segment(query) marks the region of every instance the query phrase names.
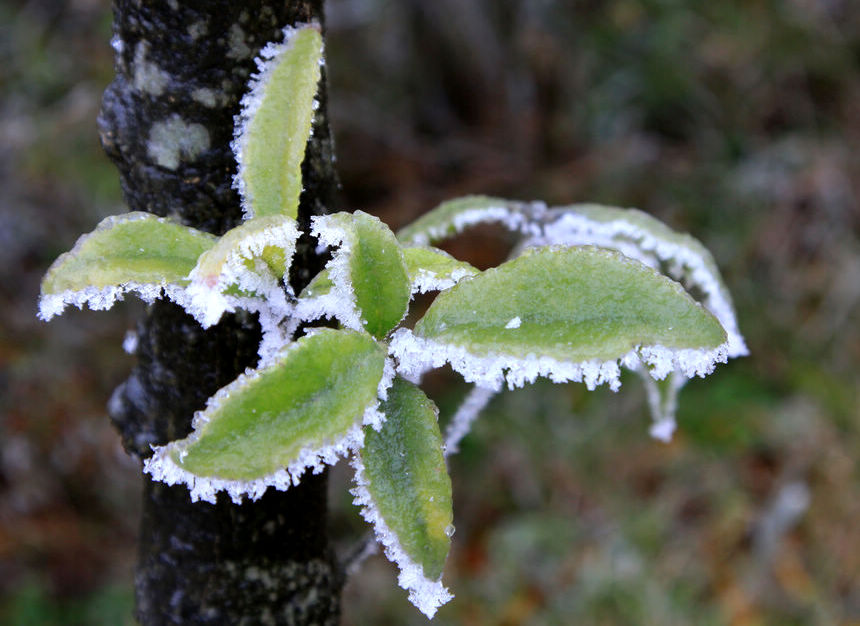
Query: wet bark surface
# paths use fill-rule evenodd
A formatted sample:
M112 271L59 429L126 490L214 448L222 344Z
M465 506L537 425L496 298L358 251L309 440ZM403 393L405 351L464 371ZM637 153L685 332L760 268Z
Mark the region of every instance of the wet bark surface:
M104 95L99 125L103 147L120 171L122 186L129 210L149 211L219 235L240 222L241 210L232 182L236 167L230 144L233 137L233 121L260 48L270 41L281 41L283 26L322 19L322 1L161 0L149 2L114 0L114 44L117 76ZM270 490L257 502L234 505L222 494L215 505L191 502L187 489L145 481L138 568L136 575L137 619L143 624L276 624L337 623L342 579L326 537L326 477L307 475L300 486L283 493ZM260 330L253 315L228 316L207 332L173 303L157 302L138 324L138 363L128 380L113 394L110 413L128 452L144 459L151 448L188 434L194 411L204 408L207 397L255 362ZM305 228L311 216L332 208L337 189L326 113L324 81L314 131L303 167L305 189L300 200L299 221ZM302 240L291 281L299 288L321 267L310 241Z

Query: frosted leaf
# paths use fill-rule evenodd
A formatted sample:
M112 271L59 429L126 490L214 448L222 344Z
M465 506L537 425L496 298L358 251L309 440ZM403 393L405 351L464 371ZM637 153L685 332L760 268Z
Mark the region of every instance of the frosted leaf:
M100 222L94 231L79 238L72 250L60 256L50 267L42 281L38 316L46 322L70 304L82 309L85 304L94 310L106 310L127 293L135 293L146 302L150 303L165 293L177 301L183 301L182 288L188 284L188 275L200 255L215 244L216 237L144 212L134 212L110 217Z
M190 275L191 283L188 289L190 300L189 312L206 328L218 322L224 312L233 312L237 307L253 311L266 311L270 317L285 317L291 313L292 307L287 301L284 281L295 250L295 245L299 235L295 220L284 215L273 215L254 218L227 232L214 247L201 255Z
M269 43L256 60L258 72L252 76L249 92L241 99L241 112L235 122L235 136L232 145L238 164L238 172L233 182L240 194L246 218L257 216L281 214L296 218L299 196L302 189L301 166L311 132L323 54L323 42L318 23L285 28L283 44Z
M748 355L748 350L739 329L731 297L711 254L699 241L689 235L676 232L649 215L635 209L623 209L590 204L581 204L547 211L543 236L534 241L542 244L593 245L615 249L632 258L656 268L662 263L667 265L669 275L689 288L701 291L704 296L702 302L718 318L728 335L727 356L731 358Z
M303 337L285 349L277 360L259 369L248 371L210 398L205 409L196 413L192 423L193 431L187 438L154 448L154 455L145 463L145 470L155 479L171 484L184 483L190 488L192 500L214 501L216 491L225 490L237 502L244 494L254 499L260 497L268 485L283 490L296 483L308 467L315 473L363 444L363 425L377 427L384 418L378 408L378 390L385 371L385 353L368 334L345 330L320 329L312 335Z
M299 312L304 316L318 316L325 315L336 318L347 327L366 331L381 339L404 318L410 298L410 283L402 250L392 232L378 219L362 211L313 217L311 234L317 237L321 245L338 247L325 269L326 276L312 283L303 295Z
M441 578L450 543L449 529L452 525L452 507L451 486L443 456L435 406L419 388L401 379L396 379L382 408L388 418L378 432L365 428L365 444L353 460L355 471L354 502L362 507L362 516L373 525L378 541L383 545L386 556L400 567L398 583L409 592L409 598L427 617L432 617L438 606L448 601L452 595L441 585Z
M460 441L470 432L472 425L479 415L486 407L496 392L493 390L475 386L466 396L451 419L446 429L444 451L445 455L449 456L458 452Z
M350 460L355 472L355 485L349 492L354 496L353 503L361 507L361 515L373 528L377 541L382 545L386 557L399 567L398 585L409 592L409 601L431 620L439 607L447 603L454 597L441 581L428 579L424 574L422 567L410 558L400 545L396 535L388 526L376 507L372 497L368 491L364 465L358 455L353 455Z
M478 274L478 270L467 263L458 260L441 250L428 246L405 246L403 250L406 265L410 279L412 293L422 293L447 289L453 286L461 280Z
M620 384L620 365L636 364L638 358L648 364L654 377L663 378L676 367L688 375L705 375L726 358L725 333L717 320L674 282L647 267L613 251L588 247L531 249L522 256L483 273L440 294L412 332L402 329L393 336L390 351L399 361L398 370L406 377L447 362L469 382L491 389L499 389L504 381L513 389L544 375L555 382L582 381L590 388L605 383L615 390ZM508 327L516 317L520 325Z
M397 234L399 240L406 244L426 245L435 243L458 234L469 227L483 223L498 223L512 231L531 236L537 236L543 233L539 222L547 208L542 202L526 203L484 196L467 196L445 202L402 229Z
M747 355L748 351L740 331L729 292L710 253L699 241L688 235L675 232L661 222L638 210L583 204L547 211L544 237L532 239L532 244L563 243L568 245L589 244L615 249L652 267L665 267L669 275L680 281L695 293L700 293L703 305L716 316L727 333L725 355L719 355L718 360ZM641 367L633 366L645 382L654 425L650 432L657 438L668 440L674 430L674 414L679 390L690 376L708 373L712 365L711 359L692 354L679 358L685 366L670 375L674 366L668 363L664 355L646 353L647 362L651 365L651 375L646 374ZM669 376L666 382L658 384L654 382L653 377Z

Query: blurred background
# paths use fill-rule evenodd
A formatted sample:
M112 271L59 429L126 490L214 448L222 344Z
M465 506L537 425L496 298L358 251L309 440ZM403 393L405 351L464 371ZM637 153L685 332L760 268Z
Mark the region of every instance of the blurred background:
M752 356L723 366L705 381L695 380L682 392L678 433L669 445L649 439L644 393L633 378L618 393L545 383L497 397L451 464L457 530L444 579L457 598L439 611L434 624L860 624L860 201L860 10L855 0L580 0L328 0L330 100L345 207L364 209L398 227L448 197L477 192L558 204L587 201L640 208L699 238L712 250L731 289ZM106 417L105 402L133 365L119 345L143 307L131 301L108 313L70 312L48 325L35 320L39 278L53 259L105 215L123 211L116 173L99 148L95 122L102 90L112 78L109 3L105 0L0 0L0 624L130 624L139 480L139 467L124 455ZM377 555L346 586L343 624L426 624L397 587L393 567ZM349 471L338 466L331 479L332 533L343 551L365 531L347 492ZM506 251L495 230L481 230L447 248L485 268ZM466 388L444 371L427 382L446 420Z

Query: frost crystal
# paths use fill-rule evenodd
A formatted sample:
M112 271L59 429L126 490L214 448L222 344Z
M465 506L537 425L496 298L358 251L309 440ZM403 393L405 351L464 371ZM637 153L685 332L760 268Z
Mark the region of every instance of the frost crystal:
M667 443L671 441L674 432L676 428L676 423L674 417L655 421L649 430L649 434L656 439Z
M661 386L649 374L644 367L635 367L634 371L642 378L645 386L649 407L653 422L649 430L649 434L656 439L669 443L676 428L675 414L677 407L678 392L689 379L676 372L671 373Z
M391 358L386 358L384 364L383 374L378 386L377 393L378 398L383 401L387 400L388 396L388 391L392 385L396 374L396 370L394 362Z
M523 358L503 354L475 355L462 346L446 344L417 337L407 329L400 329L393 335L389 352L399 359L398 371L405 376L417 376L428 369L440 367L448 362L466 381L497 392L505 381L510 390L535 381L539 375L558 383L570 381L584 382L589 389L594 389L597 385L607 383L614 391L620 387L620 373L618 361L588 361L580 363L566 362L551 358L538 356L532 353Z
M398 584L409 593L409 600L423 613L429 618L433 617L439 607L451 600L453 596L439 580L431 580L424 576L423 568L409 557L403 549L396 535L387 525L375 504L371 495L367 488L368 482L365 476L365 468L358 454L352 454L351 463L355 471L355 486L349 491L354 497L353 503L361 507L360 511L363 518L372 525L378 542L383 546L386 557L399 567Z
M264 308L259 311L259 321L262 332L262 338L258 350L259 361L256 366L259 369L275 363L280 357L285 347L291 344L294 328L284 318L281 311L273 311L268 308Z
M455 212L444 220L427 226L425 230L412 233L408 242L417 245L428 245L435 241L439 241L462 232L468 228L482 223L498 223L513 232L517 232L527 236L538 236L543 233L537 220L546 212L546 206L540 202L528 203L498 200L498 204L468 208Z
M509 321L505 326L505 329L516 329L520 327L522 322L521 318L518 315Z
M455 216L453 222L457 234L471 226L482 223L498 222L512 231L527 234L535 234L534 226L526 215L509 207L500 206L468 211Z

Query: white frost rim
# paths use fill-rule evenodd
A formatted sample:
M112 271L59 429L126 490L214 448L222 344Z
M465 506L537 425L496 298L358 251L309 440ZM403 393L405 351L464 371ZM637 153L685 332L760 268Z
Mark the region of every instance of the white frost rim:
M221 479L213 477L198 476L177 465L169 455L180 446L175 442L162 446L153 446L153 455L144 461L143 471L151 475L152 479L169 485L184 484L188 487L192 503L201 500L214 504L218 491L225 491L234 503L241 504L243 497L247 496L252 500L258 500L269 486L282 491L299 484L301 477L308 468L315 474L320 473L326 465L331 465L362 446L364 437L362 426L357 424L349 429L345 435L329 443L324 443L319 446L307 446L302 449L295 460L286 467L266 476L248 481Z
M605 361L593 360L582 362L570 362L529 354L525 358L503 354L490 354L486 356L477 356L464 347L417 337L409 329L400 329L393 335L389 352L399 360L398 371L405 376L413 377L430 368L437 368L447 363L467 381L498 392L504 382L512 389L534 382L538 376L544 376L557 383L582 381L590 391L600 384L607 384L614 392L620 388L620 365L632 370L641 362L650 366L650 375L659 381L676 368L689 377L706 375L712 372L717 362L727 362L727 342L711 350L683 349L675 350L660 346L639 346L617 359Z
M414 275L410 277L412 294L446 290L452 287L464 279L475 276L476 272L463 268L458 267L448 272L436 272L423 268L419 269Z
M164 295L185 309L190 301L188 296L186 287L164 281L156 283L141 283L132 281L105 287L90 286L80 290L67 290L62 292L40 295L38 317L44 321L48 321L54 317L62 313L67 306L75 306L79 309L83 309L84 305L88 305L91 310L97 311L110 309L116 302L124 299L125 294L134 293L149 305Z
M445 432L443 453L447 457L459 452L459 445L463 438L469 433L474 422L496 394L495 390L475 386L469 391L449 422Z
M471 226L486 223L498 223L513 232L518 232L527 236L540 236L543 232L537 220L546 210L546 205L541 202L524 203L516 202L471 208L467 208L450 216L444 221L428 225L423 231L414 233L408 243L416 245L430 245L441 240L458 235Z
M353 503L359 506L361 516L372 525L377 540L383 547L386 557L399 567L398 580L400 587L408 591L410 602L429 618L433 617L439 607L451 600L453 596L440 580L431 580L424 575L423 568L409 557L403 549L396 535L387 525L375 504L367 487L369 483L365 475L365 468L358 452L350 457L350 462L355 470L355 486L349 491L354 497Z

